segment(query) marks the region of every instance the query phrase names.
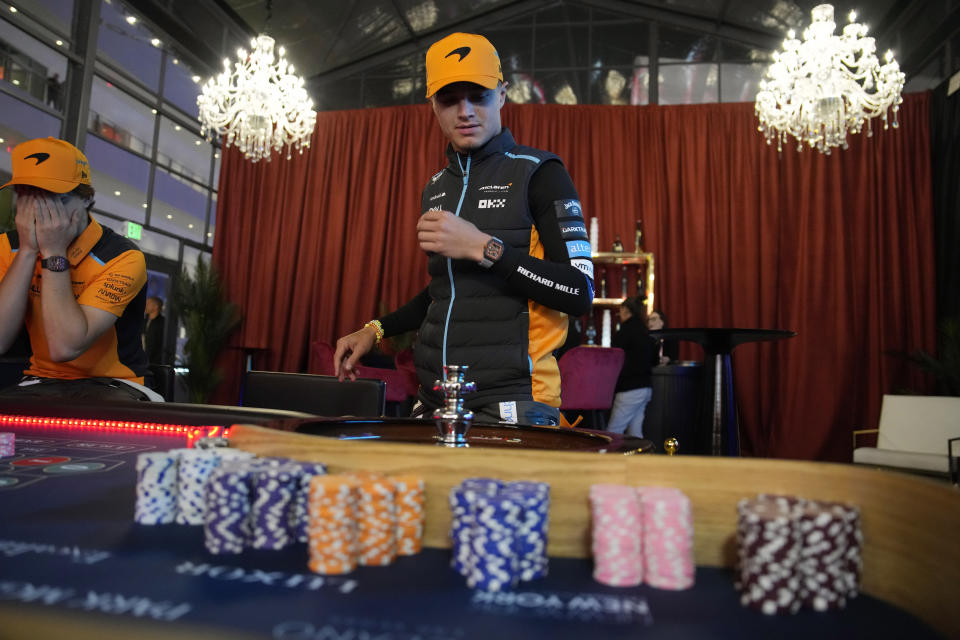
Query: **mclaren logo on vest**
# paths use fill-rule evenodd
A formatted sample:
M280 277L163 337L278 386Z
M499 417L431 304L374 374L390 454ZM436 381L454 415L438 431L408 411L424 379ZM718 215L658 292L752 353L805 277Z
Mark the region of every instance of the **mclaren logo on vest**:
M458 62L460 62L470 53L471 49L470 47L460 47L449 52L445 57L446 59L455 54L458 54L459 56Z
M497 199L482 199L478 201L478 208L482 209L497 208L504 208L506 204L506 198L499 198Z

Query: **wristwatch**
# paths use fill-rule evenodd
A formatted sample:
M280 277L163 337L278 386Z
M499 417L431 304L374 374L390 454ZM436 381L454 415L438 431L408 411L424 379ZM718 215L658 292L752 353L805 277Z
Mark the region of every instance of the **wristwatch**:
M499 238L493 237L484 246L483 257L479 264L482 268L489 268L502 257L504 250L504 244Z
M41 267L53 272L62 272L67 271L69 267L69 263L66 257L62 256L52 256L41 260Z

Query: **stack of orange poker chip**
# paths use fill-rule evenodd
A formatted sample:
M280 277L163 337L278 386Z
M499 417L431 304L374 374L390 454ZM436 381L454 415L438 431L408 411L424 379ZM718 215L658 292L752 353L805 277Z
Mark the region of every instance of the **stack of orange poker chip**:
M359 563L366 566L384 566L392 563L397 553L396 536L395 491L393 484L388 478L374 474L357 474L358 484L356 489L358 493L357 523Z
M308 507L309 520L308 529L309 568L314 572L326 575L347 573L355 569L358 561L358 545L356 511L358 481L352 477L336 475L317 475L310 481Z
M396 507L396 542L398 555L412 555L421 552L425 513L424 480L420 476L410 475L403 475L390 477L396 491L395 501Z

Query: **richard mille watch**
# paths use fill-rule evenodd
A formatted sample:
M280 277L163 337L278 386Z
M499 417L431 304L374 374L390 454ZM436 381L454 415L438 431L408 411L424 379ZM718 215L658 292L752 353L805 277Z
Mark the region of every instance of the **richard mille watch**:
M479 264L482 268L489 268L500 259L504 251L504 244L499 238L493 237L484 246L483 257Z
M62 256L50 256L52 257L45 258L41 260L41 267L53 272L60 272L67 271L69 267L69 263L66 257Z

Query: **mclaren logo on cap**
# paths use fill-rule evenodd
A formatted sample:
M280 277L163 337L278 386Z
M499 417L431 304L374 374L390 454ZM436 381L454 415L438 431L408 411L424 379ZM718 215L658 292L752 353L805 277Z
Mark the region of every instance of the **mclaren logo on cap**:
M46 161L50 156L50 154L41 152L36 153L32 154L25 157L24 160L33 158L36 159L36 166Z
M460 62L470 53L471 49L470 47L460 47L449 52L445 57L446 59L455 54L458 54L459 56L458 62Z

